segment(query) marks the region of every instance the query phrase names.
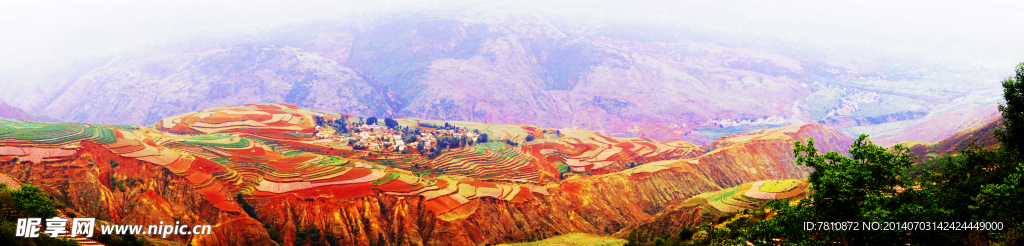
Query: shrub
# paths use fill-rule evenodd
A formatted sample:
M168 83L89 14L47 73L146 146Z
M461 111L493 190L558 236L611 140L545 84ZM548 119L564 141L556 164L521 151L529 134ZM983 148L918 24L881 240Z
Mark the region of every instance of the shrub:
M640 245L648 241L650 235L645 230L637 228L633 228L625 238L628 242L624 246L631 246Z
M678 237L680 241L687 241L691 239L694 235L696 231L692 228L688 227L685 227L679 232Z
M31 217L48 218L56 217L57 213L52 202L49 198L49 195L37 186L26 184L19 190L11 192L12 197L14 197L20 208L30 214Z
M403 141L407 144L414 142L418 140L418 137L415 135L410 134L408 135L403 135Z
M562 164L560 164L557 167L557 171L558 169L559 173L566 173L570 171L570 167L566 165Z
M662 238L656 238L654 241L654 245L657 246L666 246L667 244L666 240L665 240Z
M258 217L255 208L249 203L247 201L240 192L236 196L236 202L240 204L245 212L246 212L250 217L258 219Z
M263 226L267 229L270 238L274 241L278 243L280 245L284 245L284 244L279 232L278 232L273 224L268 223Z

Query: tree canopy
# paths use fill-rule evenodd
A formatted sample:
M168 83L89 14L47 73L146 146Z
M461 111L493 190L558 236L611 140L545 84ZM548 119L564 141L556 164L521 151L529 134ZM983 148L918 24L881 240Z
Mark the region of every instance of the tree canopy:
M1024 241L1024 231L1021 226L1024 221L1024 163L1020 159L1024 137L1024 63L1019 63L1014 74L1003 81L1005 105L998 106L1006 127L995 131L1001 146L995 149L984 149L974 146L962 151L956 159L949 155L938 172L925 171L924 175L910 179L901 177L903 170L914 164L908 149L900 145L887 149L872 144L865 135L860 136L850 149L850 158L834 152L818 154L812 138L805 144L796 141L794 151L798 164L814 168L808 179L813 193L795 205L778 202L770 203L775 213L770 219L761 221L750 229L749 241L755 244L844 245L955 245L970 244L1021 245ZM916 222L961 223L969 227L981 222L1003 223L1003 228L998 230L971 228L950 231L937 228L914 230L900 226L891 230L804 230L805 222Z
M390 128L394 128L399 126L399 123L395 120L389 117L387 117L384 119L385 125L386 127Z

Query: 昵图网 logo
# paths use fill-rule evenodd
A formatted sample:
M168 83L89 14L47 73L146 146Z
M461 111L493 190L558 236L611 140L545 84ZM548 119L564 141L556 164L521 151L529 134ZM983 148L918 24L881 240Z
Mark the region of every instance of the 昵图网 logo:
M70 219L56 217L45 219L45 228L43 218L18 218L15 237L22 237L35 238L40 236L40 234L47 234L51 237L93 237L96 226L96 222L95 218L76 218ZM100 225L99 229L99 233L105 235L161 235L164 239L169 235L209 235L212 231L211 225L196 225L192 226L175 222L175 224L166 224L162 221L157 225Z

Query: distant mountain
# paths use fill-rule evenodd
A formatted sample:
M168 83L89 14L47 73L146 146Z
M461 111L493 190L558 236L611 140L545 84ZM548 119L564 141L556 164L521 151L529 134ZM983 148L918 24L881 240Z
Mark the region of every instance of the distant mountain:
M25 99L19 107L74 122L148 125L168 116L217 106L253 103L288 103L312 109L366 116L386 116L499 123L529 124L547 127L588 129L619 137L643 137L663 141L682 140L705 144L725 135L792 124L818 122L838 127L879 124L922 117L933 107L930 101L849 82L860 74L813 59L779 53L763 47L749 48L700 40L690 30L667 28L638 28L639 24L607 23L585 27L538 15L474 9L451 15L408 13L386 18L363 18L297 25L276 29L256 38L203 37L73 65L54 76L17 75L18 79L41 79L59 85L26 93L12 88L4 92L4 98ZM865 76L903 79L908 75L890 76L877 72Z
M84 75L73 81L64 92L41 111L77 122L140 124L151 124L165 117L191 111L225 105L271 102L289 102L321 110L355 113L361 115L377 114L387 105L384 97L354 71L320 55L292 47L273 47L262 45L242 45L231 48L200 53L180 53L151 57L133 57L111 62Z
M9 105L1 101L0 102L0 118L4 118L24 120L36 120L33 116L25 112L18 108Z

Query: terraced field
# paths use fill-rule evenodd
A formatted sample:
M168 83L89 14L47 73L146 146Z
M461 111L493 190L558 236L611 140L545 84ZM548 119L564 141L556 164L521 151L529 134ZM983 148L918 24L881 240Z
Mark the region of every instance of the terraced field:
M69 123L51 124L0 118L0 139L21 140L26 144L56 146L64 143L78 141L91 141L103 144L114 142L116 137L112 127L101 126L89 124Z
M317 119L341 116L274 103L215 108L171 117L149 127L46 123L0 119L0 161L11 164L16 158L19 171L41 166L48 170L78 166L102 180L93 184L116 194L125 174L145 169L177 183L174 189L187 188L194 203L236 216L247 216L238 196L256 201L255 206L275 211L299 211L303 209L336 208L334 204L344 204L345 213L335 213L335 217L358 218L390 209L416 214L416 221L436 219L453 223L431 223L448 226L486 221L502 215L517 222L520 215L548 218L530 211L544 211L544 206L572 212L531 226L557 225L597 233L616 229L620 225L644 219L654 210L688 195L725 186L711 182L722 177L706 173L718 170L714 159L701 157L704 147L686 143L653 143L642 139L609 137L590 131L548 129L523 125L492 125L468 122L442 122L398 118L399 127L391 128L364 124L361 133L375 133L369 140L390 144L407 138L411 128L427 129L447 123L450 127L427 134L413 130L431 150L439 140L450 144L452 137L470 136L478 132L489 135L487 142L448 145L437 155L414 149L405 151L386 148L358 149L353 145L356 131L314 137ZM805 192L806 182L790 180L754 182L693 197L683 205L718 213L729 213L755 207L770 199L798 197ZM589 213L620 206L631 212L611 212L594 219ZM742 135L721 143L721 148L742 145ZM754 173L742 165L726 166L734 171ZM153 197L154 207L174 207ZM606 191L623 192L623 196L608 199ZM568 225L579 218L596 224ZM219 217L217 223L234 223L235 219ZM305 218L302 214L276 214L290 218ZM358 234L363 229L352 227L349 235ZM113 193L102 193L110 199L115 199ZM303 226L319 223L307 220ZM744 182L757 179L740 177ZM783 134L768 136L782 139ZM548 233L559 230L547 227ZM278 228L286 222L276 221Z
M450 121L434 121L418 119L398 119L399 124L417 126L443 126L447 124L454 127L466 128L471 131L487 134L490 142L474 145L473 149L446 150L436 160L419 162L415 164L427 165L445 174L467 176L476 178L542 182L546 180L557 180L560 175L559 165L568 165L572 172L584 174L603 174L621 171L630 168L629 163L644 163L665 160L693 158L703 153L702 148L693 144L680 142L672 143L656 143L634 138L616 138L608 137L592 131L559 129L549 129L532 126L507 124L495 125L472 122ZM516 142L518 146L503 144L505 140ZM534 136L533 141L526 141L526 136Z
M682 228L693 228L709 222L713 225L724 226L734 219L749 216L736 214L747 209L757 211L764 208L769 200L776 199L786 199L791 203L807 194L807 182L800 180L788 179L786 180L766 180L746 183L736 186L693 196L680 203L673 204L663 209L651 217L618 231L614 236L624 238L632 229L640 229L651 233L652 237L660 237L665 238L677 235ZM674 165L680 162L661 164L662 165ZM635 167L632 171L637 172ZM647 164L653 165L658 163Z
M225 211L241 211L231 199L233 190L259 197L290 195L304 198L342 200L379 192L404 196L422 196L437 214L444 214L473 200L485 197L521 202L534 197L532 193L547 194L546 188L525 185L484 182L479 180L536 180L539 176L532 159L518 148L496 143L488 143L464 149L453 149L433 160L414 154L405 155L393 153L383 157L370 157L357 151L335 155L308 152L303 149L330 147L291 133L312 130L312 117L329 115L277 104L217 108L177 116L163 120L152 129L147 128L80 124L56 124L0 119L0 160L14 159L41 162L75 158L79 151L98 148L125 158L130 158L165 167L171 172L188 180L211 204ZM422 163L425 168L440 169L459 176L437 176L421 177L403 168ZM384 161L405 166L395 167L377 164ZM451 213L467 215L464 211ZM448 215L454 219L462 215Z
M485 143L462 149L456 149L445 153L433 160L431 168L442 170L446 173L463 175L469 177L485 179L501 179L531 181L540 179L540 173L529 155L523 153L520 148L508 146L502 143Z
M767 200L774 199L787 199L805 195L808 183L803 180L789 179L791 180L770 180L753 182L734 187L713 192L703 193L693 197L683 202L687 206L704 206L715 209L717 212L728 213L733 213L748 209L755 208Z
M334 118L338 118L340 114L333 114L302 109L293 105L279 104L253 104L231 107L219 107L175 116L164 119L155 124L156 129L162 131L181 134L224 133L249 133L275 139L296 140L304 140L313 139L315 131L314 115L325 115Z

